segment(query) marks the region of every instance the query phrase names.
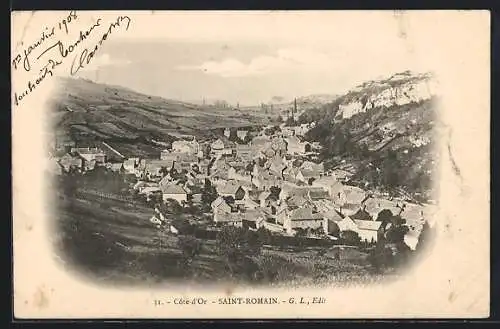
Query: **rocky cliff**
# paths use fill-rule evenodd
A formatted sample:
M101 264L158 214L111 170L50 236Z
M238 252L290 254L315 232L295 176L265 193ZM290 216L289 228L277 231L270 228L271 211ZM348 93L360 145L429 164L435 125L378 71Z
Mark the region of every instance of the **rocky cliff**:
M415 103L430 99L434 96L438 95L438 84L436 80L430 73L420 74L414 74L408 71L402 73L396 74L387 79L378 81L369 81L355 88L345 95L339 105L337 114L338 118L347 119L359 113L365 112L378 107L390 107L396 105L400 106L414 102Z
M316 126L307 133L306 139L320 142L324 147L321 157L331 169L343 164L348 164L353 168L355 181L360 184L367 184L373 188L388 191L399 189L424 199L432 199L432 176L436 170L439 157L433 147L439 120L436 109L439 101L439 84L431 74L417 74L409 72L403 72L382 80L366 82L338 98L333 102L315 110L308 111L300 117L300 122L317 122Z

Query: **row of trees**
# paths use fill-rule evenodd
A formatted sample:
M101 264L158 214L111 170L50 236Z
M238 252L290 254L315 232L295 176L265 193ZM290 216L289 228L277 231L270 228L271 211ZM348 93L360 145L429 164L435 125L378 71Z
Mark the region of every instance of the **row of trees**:
M427 253L434 241L435 237L435 229L431 228L427 222L424 223L414 252L404 242L405 235L410 231L406 224L406 220L397 215L393 215L390 210L383 210L378 216L377 220L382 221L381 229L378 235L377 242L375 247L370 254L368 259L377 271L381 271L389 269L396 269L404 267L423 254Z

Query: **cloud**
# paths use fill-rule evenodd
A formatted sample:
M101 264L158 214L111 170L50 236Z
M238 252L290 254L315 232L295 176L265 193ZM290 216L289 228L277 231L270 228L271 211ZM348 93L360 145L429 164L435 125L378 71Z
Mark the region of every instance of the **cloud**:
M329 59L327 55L320 52L297 48L285 48L277 51L275 55L257 56L246 63L234 58L227 58L220 61L208 61L199 65L189 66L179 66L178 69L183 70L190 70L201 71L207 74L216 75L223 77L241 77L268 74L299 69L303 67L309 70L322 69L329 64Z
M105 53L95 58L93 58L91 62L83 68L83 71L97 71L102 69L106 67L117 66L125 66L131 64L131 61L122 59L111 58L110 54Z
M234 57L230 57L217 61L207 61L198 65L178 66L176 69L200 71L206 74L228 78L232 77L267 76L280 73L291 74L304 77L313 75L320 76L336 75L339 79L342 77L353 82L395 72L413 68L411 57L403 46L394 44L387 46L377 45L369 41L359 45L354 44L349 47L333 47L325 46L317 48L309 47L281 48L272 55L263 55L255 57L248 61L242 61Z

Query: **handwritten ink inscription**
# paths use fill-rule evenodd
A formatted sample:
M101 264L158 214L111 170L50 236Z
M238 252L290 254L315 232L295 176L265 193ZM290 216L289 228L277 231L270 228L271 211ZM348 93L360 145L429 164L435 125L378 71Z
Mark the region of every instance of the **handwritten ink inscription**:
M131 22L131 18L127 16L119 16L107 26L103 23L103 19L99 18L89 26L87 28L79 30L73 41L65 41L61 38L55 38L60 32L64 36L71 35L70 31L78 17L76 11L72 11L66 16L60 20L52 27L45 27L42 31L39 39L14 57L12 61L12 66L15 71L20 68L29 73L32 69L32 64L37 63L40 69L36 77L28 80L26 86L22 92L14 92L15 104L17 106L28 95L32 92L48 77L54 76L54 71L57 67L65 62L68 57L73 56L70 69L70 75L74 75L81 69L90 64L98 51L103 44L116 29L121 28L127 31ZM90 41L87 40L97 33L104 26L106 26L106 30L94 45L84 48L83 44ZM36 58L32 58L32 53L38 49L42 49ZM47 47L43 48L47 43Z

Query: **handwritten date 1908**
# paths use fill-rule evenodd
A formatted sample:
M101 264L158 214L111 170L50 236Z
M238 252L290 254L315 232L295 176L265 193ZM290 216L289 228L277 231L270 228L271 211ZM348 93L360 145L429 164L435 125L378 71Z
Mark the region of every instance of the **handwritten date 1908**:
M76 20L78 16L77 17L76 11L71 11L67 17L58 22L58 26L59 30L63 30L63 28L67 35L69 31L68 29L68 25L73 21Z

